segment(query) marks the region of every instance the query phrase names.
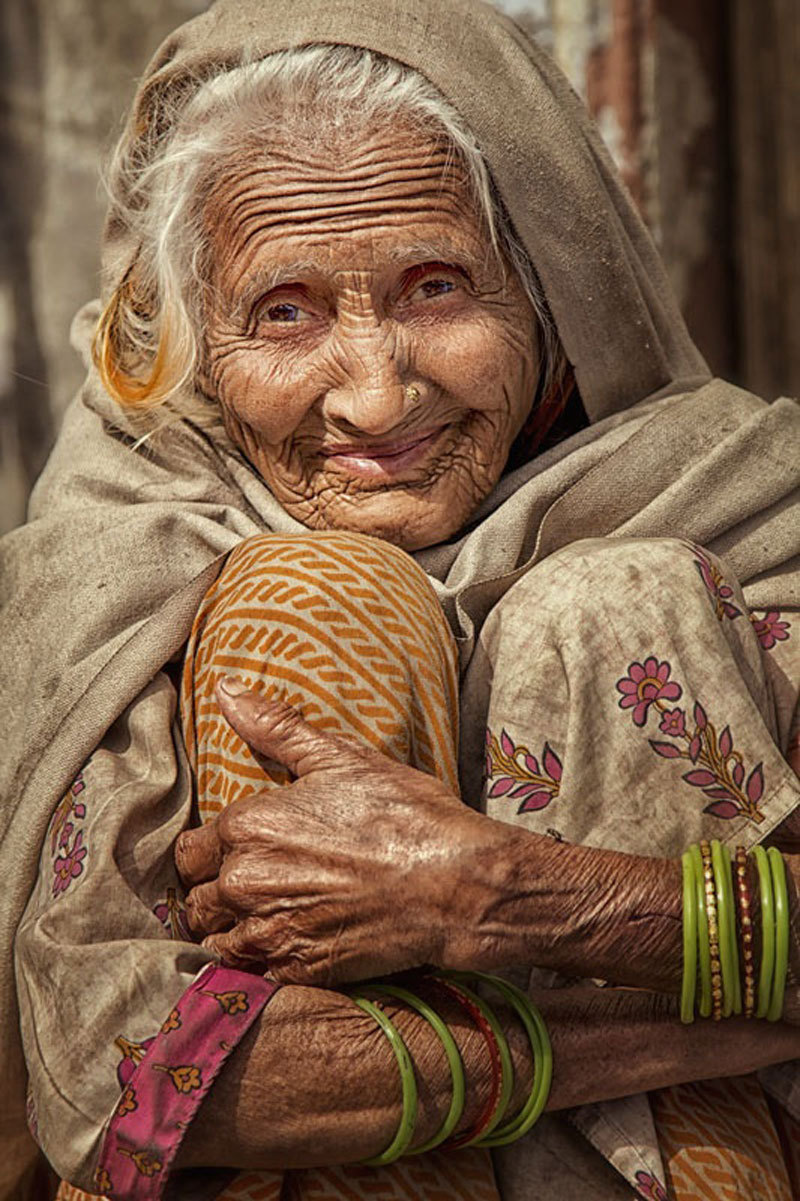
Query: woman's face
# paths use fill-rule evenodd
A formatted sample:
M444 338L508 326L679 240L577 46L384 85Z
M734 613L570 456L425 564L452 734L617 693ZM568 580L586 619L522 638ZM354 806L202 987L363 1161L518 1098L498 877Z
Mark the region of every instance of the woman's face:
M246 157L219 177L205 212L213 240L213 298L207 318L202 387L221 404L226 427L288 513L311 529L344 529L374 535L412 551L447 539L459 530L499 479L511 445L530 409L538 372L538 341L533 311L514 272L503 268L489 245L462 168L448 165L446 149L413 129L399 127L360 139L297 137Z

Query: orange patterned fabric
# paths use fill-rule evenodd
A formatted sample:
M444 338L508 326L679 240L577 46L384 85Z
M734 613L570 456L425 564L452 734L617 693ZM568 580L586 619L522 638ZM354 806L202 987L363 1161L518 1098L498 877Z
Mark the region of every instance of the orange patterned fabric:
M671 1196L677 1201L793 1201L793 1192L781 1143L764 1093L755 1075L675 1086L651 1094L652 1109Z
M237 797L284 781L284 773L263 768L220 715L212 692L219 676L232 673L265 696L287 700L317 727L355 737L395 758L437 775L457 791L457 660L454 642L430 583L409 557L386 543L371 538L328 533L289 538L272 534L248 540L233 552L199 610L187 650L182 691L183 734L196 776L199 817L204 823ZM225 1190L219 1201L412 1201L498 1201L489 1153L469 1150L455 1155L437 1154L409 1158L383 1169L349 1165L284 1173L242 1173Z

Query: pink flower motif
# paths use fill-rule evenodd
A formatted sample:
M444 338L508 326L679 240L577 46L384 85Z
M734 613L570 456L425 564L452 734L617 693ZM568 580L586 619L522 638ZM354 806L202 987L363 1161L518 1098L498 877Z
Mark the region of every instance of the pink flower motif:
M717 617L721 621L723 616L732 620L741 615L741 610L731 602L734 595L732 588L725 583L721 572L699 549L695 548L696 552L695 564L702 579L714 603Z
M764 611L763 617L758 617L754 611L751 615L750 619L762 649L767 650L773 649L777 642L789 640L789 631L791 624L787 621L780 620L781 615L778 610Z
M622 695L618 706L623 709L633 708L633 723L640 727L645 725L650 706L657 701L678 701L683 693L679 684L668 681L672 669L667 661L659 662L655 656L649 656L643 663L633 662L629 665L628 675L617 681L616 688Z
M76 835L71 848L67 849L66 853L55 860L54 867L53 895L56 896L66 890L74 879L83 872L83 862L88 850L82 846L82 834L80 830Z
M58 841L59 850L67 847L73 832L74 827L72 822L67 821L63 826Z
M637 1192L648 1201L668 1201L668 1195L665 1188L657 1178L648 1172L640 1170L636 1172L635 1179Z
M664 711L658 730L665 734L674 737L681 737L686 733L685 712L678 708Z

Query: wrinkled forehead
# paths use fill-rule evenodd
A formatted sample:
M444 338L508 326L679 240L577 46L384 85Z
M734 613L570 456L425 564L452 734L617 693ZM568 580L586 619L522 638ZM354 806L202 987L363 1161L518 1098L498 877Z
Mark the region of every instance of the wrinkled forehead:
M272 129L262 142L245 148L219 167L208 191L204 216L215 247L214 260L218 276L241 273L257 262L260 270L272 263L277 274L287 262L304 262L325 272L347 269L369 269L399 263L409 256L448 261L468 269L487 259L492 247L466 168L442 138L408 123L346 133L338 129L336 139L328 140L320 130Z

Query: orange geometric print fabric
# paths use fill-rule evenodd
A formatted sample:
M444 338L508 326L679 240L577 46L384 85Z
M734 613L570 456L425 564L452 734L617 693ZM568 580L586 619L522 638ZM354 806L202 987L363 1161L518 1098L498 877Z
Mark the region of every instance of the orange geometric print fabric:
M289 701L317 728L349 735L401 761L438 776L457 792L458 691L454 640L426 576L406 554L383 542L363 536L323 533L289 538L270 534L246 540L231 554L224 570L206 596L197 615L185 662L182 695L183 734L196 777L200 819L206 821L237 797L285 779L285 773L264 770L220 714L214 696L214 685L221 676L232 673L266 697Z
M186 654L182 693L183 735L196 777L199 817L205 823L238 797L285 782L286 772L262 766L220 715L214 696L214 684L224 674L233 674L262 695L291 702L315 727L349 736L438 777L457 792L458 681L456 645L428 579L407 555L386 543L359 535L326 533L289 537L266 535L247 540L234 551L200 607ZM499 1201L488 1152L466 1151L410 1157L384 1168L347 1165L290 1172L242 1172L220 1195L222 1201Z
M754 1075L686 1084L660 1090L650 1095L658 1140L672 1196L678 1201L794 1201L785 1158L763 1089Z

